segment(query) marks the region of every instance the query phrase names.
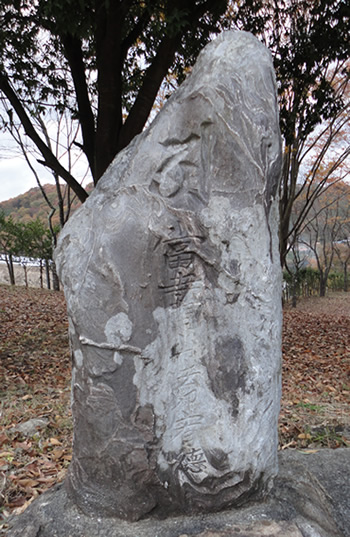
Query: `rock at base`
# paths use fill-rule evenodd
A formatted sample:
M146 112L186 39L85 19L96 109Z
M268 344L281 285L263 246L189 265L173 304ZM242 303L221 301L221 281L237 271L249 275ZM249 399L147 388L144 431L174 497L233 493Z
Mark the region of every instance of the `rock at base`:
M268 499L260 503L252 503L244 507L218 513L196 516L181 516L158 520L153 517L137 522L129 522L108 518L89 517L83 514L68 497L62 485L50 490L33 503L22 515L13 518L9 525L7 537L111 537L264 537L350 537L350 448L341 448L336 450L322 449L316 453L310 454L293 450L287 450L279 454L280 471Z

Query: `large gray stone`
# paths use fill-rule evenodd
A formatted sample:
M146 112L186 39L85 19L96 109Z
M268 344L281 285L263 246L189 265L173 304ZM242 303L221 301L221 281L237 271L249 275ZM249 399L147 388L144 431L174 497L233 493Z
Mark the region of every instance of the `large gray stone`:
M278 202L276 197L281 165L280 139L273 67L269 52L249 33L231 32L223 34L203 50L191 75L162 110L150 127L116 158L86 203L71 219L60 235L56 261L67 299L73 357L73 378L74 452L67 483L69 493L85 512L136 520L152 512L162 514L217 510L265 494L277 472L277 424L280 396L281 327L281 280L278 247Z

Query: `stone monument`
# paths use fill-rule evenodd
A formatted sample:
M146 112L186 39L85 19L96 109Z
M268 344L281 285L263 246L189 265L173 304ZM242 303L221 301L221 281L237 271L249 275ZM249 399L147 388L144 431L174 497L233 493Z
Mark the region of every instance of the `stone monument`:
M280 396L281 326L281 275L278 247L278 186L281 164L281 150L274 73L270 54L252 35L243 32L225 32L203 50L190 76L163 108L149 128L117 156L85 204L75 213L61 233L55 259L67 299L73 360L72 405L74 421L73 458L66 483L69 494L85 513L136 520L153 513L162 517L173 514L215 511L262 496L269 489L277 472L277 424Z

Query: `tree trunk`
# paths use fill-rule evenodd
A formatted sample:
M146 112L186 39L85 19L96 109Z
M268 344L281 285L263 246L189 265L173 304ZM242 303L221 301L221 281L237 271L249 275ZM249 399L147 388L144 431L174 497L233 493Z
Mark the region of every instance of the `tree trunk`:
M12 254L5 254L5 259L7 266L11 285L15 285L15 278L13 262Z
M46 278L47 282L47 289L51 289L50 271L49 260L45 259Z
M60 284L56 269L56 265L55 262L52 261L51 267L52 271L53 288L55 291L59 291L60 289Z
M28 290L28 280L27 267L24 263L22 266L23 266L24 274L25 286Z
M296 308L297 304L297 278L296 274L293 274L292 283L292 307L295 308Z
M344 292L347 292L348 290L348 281L347 268L347 264L345 261L344 266L344 281L343 285Z
M295 194L299 167L297 160L297 142L295 139L292 145L286 145L286 149L283 160L283 166L280 187L280 203L279 207L280 213L280 225L279 229L280 251L281 266L284 267L288 250L288 243L292 235L290 233L290 221Z
M327 277L324 277L320 275L320 297L325 297L326 293Z
M40 260L40 269L39 267L40 273L40 288L43 289L43 262L41 258Z

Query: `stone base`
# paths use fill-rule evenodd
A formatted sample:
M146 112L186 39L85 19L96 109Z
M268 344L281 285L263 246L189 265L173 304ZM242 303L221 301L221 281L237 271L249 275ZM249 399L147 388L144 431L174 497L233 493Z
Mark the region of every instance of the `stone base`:
M131 523L110 518L90 518L80 512L72 503L67 496L64 485L58 485L39 498L20 516L12 518L9 522L8 537L210 537L258 537L262 536L275 537L350 537L350 449L329 450L325 449L314 453L300 452L292 450L279 453L280 471L268 500L260 503L251 503L245 507L208 515L176 517L163 520L151 518Z

